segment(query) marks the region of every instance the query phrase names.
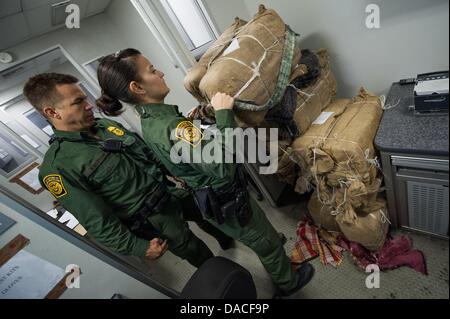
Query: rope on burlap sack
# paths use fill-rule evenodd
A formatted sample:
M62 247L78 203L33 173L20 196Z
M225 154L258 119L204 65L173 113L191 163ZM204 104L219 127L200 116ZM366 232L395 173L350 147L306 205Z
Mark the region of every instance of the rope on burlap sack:
M288 151L284 149L280 146L277 147L284 153L284 154L288 156L288 157L292 162L296 164L300 167L302 167L302 166L299 162L298 157L292 152L289 153ZM305 187L306 187L306 191L309 192L315 189L313 185L309 180L302 176L299 176L299 178L303 178Z
M294 86L295 85L290 84L287 86L291 87L296 90L296 91L300 96L302 95L306 96L306 99L302 97L303 99L303 103L295 109L297 111L302 108L305 107L309 99L310 99L317 94L316 91L318 91L324 81L326 81L328 86L330 83L329 79L329 75L331 72L329 69L326 74L322 77L318 83L314 84L314 88L311 94L308 93L301 90Z
M331 205L335 200L336 195L333 187L333 195L332 196L329 201L324 201L321 199L320 192L320 183L316 170L314 170L311 172L316 182L316 186L315 188L319 202L324 205L326 205L333 206ZM316 146L313 150L313 167L315 167L316 161Z
M305 95L308 99L316 95L315 93L309 94L301 90L294 85L293 84L289 84L288 87L290 87L294 89L299 95ZM297 110L301 107L299 107L295 110Z
M358 143L345 139L320 136L314 136L319 140L323 141L331 139L332 140L342 141L350 143L357 145L365 159L370 165L375 165L376 169L380 168L381 173L385 176L381 169L378 161L376 157L373 159L368 158L370 150L368 148L365 152ZM334 186L332 189L333 193L332 198L328 201L323 201L320 195L320 182L316 170L312 170L313 177L316 182L316 187L317 197L319 201L322 205L327 205L332 207L336 197L336 190ZM331 211L330 215L336 216L339 214L345 212L340 208L345 205L347 201L347 188L344 186L348 186L347 181L339 180L341 188L344 188L344 198L342 202L335 209ZM316 165L316 159L317 141L316 144L312 150L313 152L313 167L317 166ZM354 175L349 178L355 180L361 180L356 176L361 176L353 174ZM355 195L357 196L361 196L373 193L374 192L366 192L365 194ZM351 160L351 158L346 152L347 156L347 160ZM382 192L381 188L376 192Z
M381 221L383 224L387 222L391 225L392 225L391 221L389 219L385 214L381 208L380 211L380 212L382 216Z
M230 43L234 40L235 36L239 34L243 29L246 26L253 22L256 18L257 17L252 18L252 19L242 26L236 29L233 33L230 38L225 40L221 42L215 41L218 43L216 43L209 48L209 50L213 50L219 47L223 47L223 48ZM216 54L211 57L207 65L207 69L209 69L209 68L212 63L218 56L222 54L223 49L222 50L218 50ZM236 18L236 20L238 19L240 18Z
M299 160L297 156L294 152L289 152L280 146L277 147L284 153L284 154L288 156L289 159L300 167L302 167L302 165L303 164L299 163ZM315 189L313 184L306 178L303 176L299 176L300 179L301 177L304 181L304 186L306 187L306 191L309 192Z
M391 105L386 105L386 96L384 95L380 95L379 98L382 110L388 110L394 108L399 105L400 101L401 103L401 98L399 98L395 104ZM359 101L351 103L354 104L359 104L372 103L376 103L378 102L370 101Z
M323 142L326 140L333 140L347 142L356 145L359 149L360 150L363 157L370 165L374 165L378 171L382 174L385 179L387 177L386 176L383 171L380 163L377 156L373 158L369 158L370 153L370 149L363 150L359 144L353 141L340 138L336 137L337 136L333 137L320 136L308 135L303 135L305 136L313 138L319 139ZM348 156L348 160L351 160L350 156L346 155Z
M333 210L331 210L330 214L335 217L340 214L344 212L343 210L340 210L341 206L345 205L345 204L347 200L347 188L344 188L344 198L342 202ZM334 192L334 187L333 190Z
M220 60L231 60L240 64L248 68L253 71L253 74L249 81L248 81L234 97L235 98L241 94L251 83L255 78L260 76L259 70L267 55L267 52L281 52L281 50L273 50L271 49L279 44L279 40L267 27L262 24L258 23L258 24L266 29L275 39L275 41L270 47L266 48L264 46L257 38L251 35L245 35L239 36L239 33L248 25L253 22L255 18L253 18L243 26L237 28L230 38L219 43L213 46L210 50L219 47L224 47L228 44L237 39L246 37L254 40L264 49L264 53L258 64L259 65L252 65L253 67L250 66L238 59L229 57L222 57L218 59L216 58L222 53L222 49L215 55L211 57L207 65L207 74L213 62L217 62ZM266 85L262 80L267 95L270 96ZM207 103L210 103L210 99L206 96Z
M291 152L289 152L281 147L281 146L278 145L278 147L284 154L288 156L289 159L293 162L298 165L301 165L298 162L297 158L291 154L293 153Z
M269 94L269 90L265 82L261 80L266 94L269 98L265 105L259 106L237 101L238 96L242 94L251 84L257 78L261 79L260 69L262 64L266 58L268 52L276 52L280 54L281 50L272 50L277 46L281 46L280 41L273 32L264 25L258 22L257 25L262 26L275 40L273 44L267 48L255 37L251 35L239 35L245 28L247 26L254 21L255 17L240 28L237 28L230 39L225 40L221 43L214 45L214 48L225 45L239 38L249 38L257 42L264 50L264 52L258 64L254 63L250 66L237 58L227 57L223 56L219 58L217 57L222 53L222 49L215 55L211 57L208 63L206 73L208 72L213 62L217 62L223 60L228 60L233 61L246 67L252 71L253 73L249 80L248 80L234 96L235 100L235 104L238 109L253 111L261 111L272 108L274 105L278 104L282 97L287 86L294 52L296 34L286 25L285 40L279 75L275 92L271 95ZM208 103L210 103L209 97L205 97Z

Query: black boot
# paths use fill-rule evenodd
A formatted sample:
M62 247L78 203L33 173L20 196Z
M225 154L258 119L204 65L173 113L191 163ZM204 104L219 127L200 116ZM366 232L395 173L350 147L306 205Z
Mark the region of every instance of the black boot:
M311 264L307 263L306 263L297 268L296 271L296 277L297 283L295 287L287 291L283 290L280 289L280 295L284 297L290 296L291 295L297 292L301 289L307 284L308 284L313 277L315 272L314 268Z
M227 250L233 247L234 245L234 239L230 237L226 238L218 240L218 242L222 250Z

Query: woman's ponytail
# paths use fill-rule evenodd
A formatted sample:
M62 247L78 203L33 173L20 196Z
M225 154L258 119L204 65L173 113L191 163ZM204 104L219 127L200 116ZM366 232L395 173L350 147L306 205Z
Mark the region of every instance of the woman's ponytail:
M123 111L122 108L123 106L121 102L116 98L110 96L102 92L102 96L98 99L96 100L96 104L99 109L105 114L109 116L116 116L120 115Z

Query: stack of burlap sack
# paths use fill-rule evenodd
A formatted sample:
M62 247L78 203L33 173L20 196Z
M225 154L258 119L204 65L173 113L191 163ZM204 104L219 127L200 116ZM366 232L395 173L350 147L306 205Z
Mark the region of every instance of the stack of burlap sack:
M330 61L328 52L324 49L320 49L314 53L318 56L320 67L320 76L308 86L301 89L295 89L297 98L295 110L293 117L298 130L299 135L306 133L314 120L320 115L336 96L337 88L337 83L333 74L330 68ZM299 168L293 160L291 154L286 153L287 147L293 142L289 139L284 139L279 141L278 177L283 181L291 185L295 185L299 172ZM299 64L291 77L294 80L300 69L305 67Z
M294 186L297 192L302 193L315 189L308 206L311 216L315 222L330 231L340 231L350 240L360 243L369 249L377 250L383 245L388 227L386 203L379 195L381 180L377 170L373 140L381 118L382 110L380 99L362 89L358 96L350 100L334 100L337 92L337 83L331 70L329 54L324 48L316 51L301 50L298 44L292 42L292 32L275 11L260 6L259 12L248 22L239 19L223 33L201 58L196 66L190 70L185 79L185 87L201 104L189 115L206 123L215 123L214 112L209 102L216 92L225 92L235 98L235 117L240 127L276 127L283 132L278 142L279 147L278 178Z
M330 231L341 231L349 240L357 242L371 250L378 250L384 245L389 225L388 214L385 201L381 195L382 174L380 172L373 143L383 111L381 99L361 88L359 95L350 100L346 99L339 99L334 101L327 106L321 116L310 127L305 134L295 140L286 150L285 156L296 163L298 168L298 176L295 187L297 192L302 193L315 189L308 205L309 212L315 223Z

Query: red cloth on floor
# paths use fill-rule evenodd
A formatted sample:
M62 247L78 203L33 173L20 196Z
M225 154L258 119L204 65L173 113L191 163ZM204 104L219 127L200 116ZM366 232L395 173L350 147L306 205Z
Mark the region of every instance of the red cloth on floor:
M341 264L343 257L341 253L344 249L325 240L319 231L319 230L312 222L309 218L305 218L299 222L297 229L297 239L291 257L291 262L300 264L309 260L319 257L323 265L331 264L334 268Z
M424 255L421 251L412 249L412 240L406 236L400 236L394 239L390 238L387 239L382 249L376 252L372 252L366 249L361 245L357 243L349 241L342 236L340 236L338 240L338 245L350 251L359 267L365 270L368 264L377 264L381 270L389 270L404 266L408 266L421 273L427 275L427 269Z

